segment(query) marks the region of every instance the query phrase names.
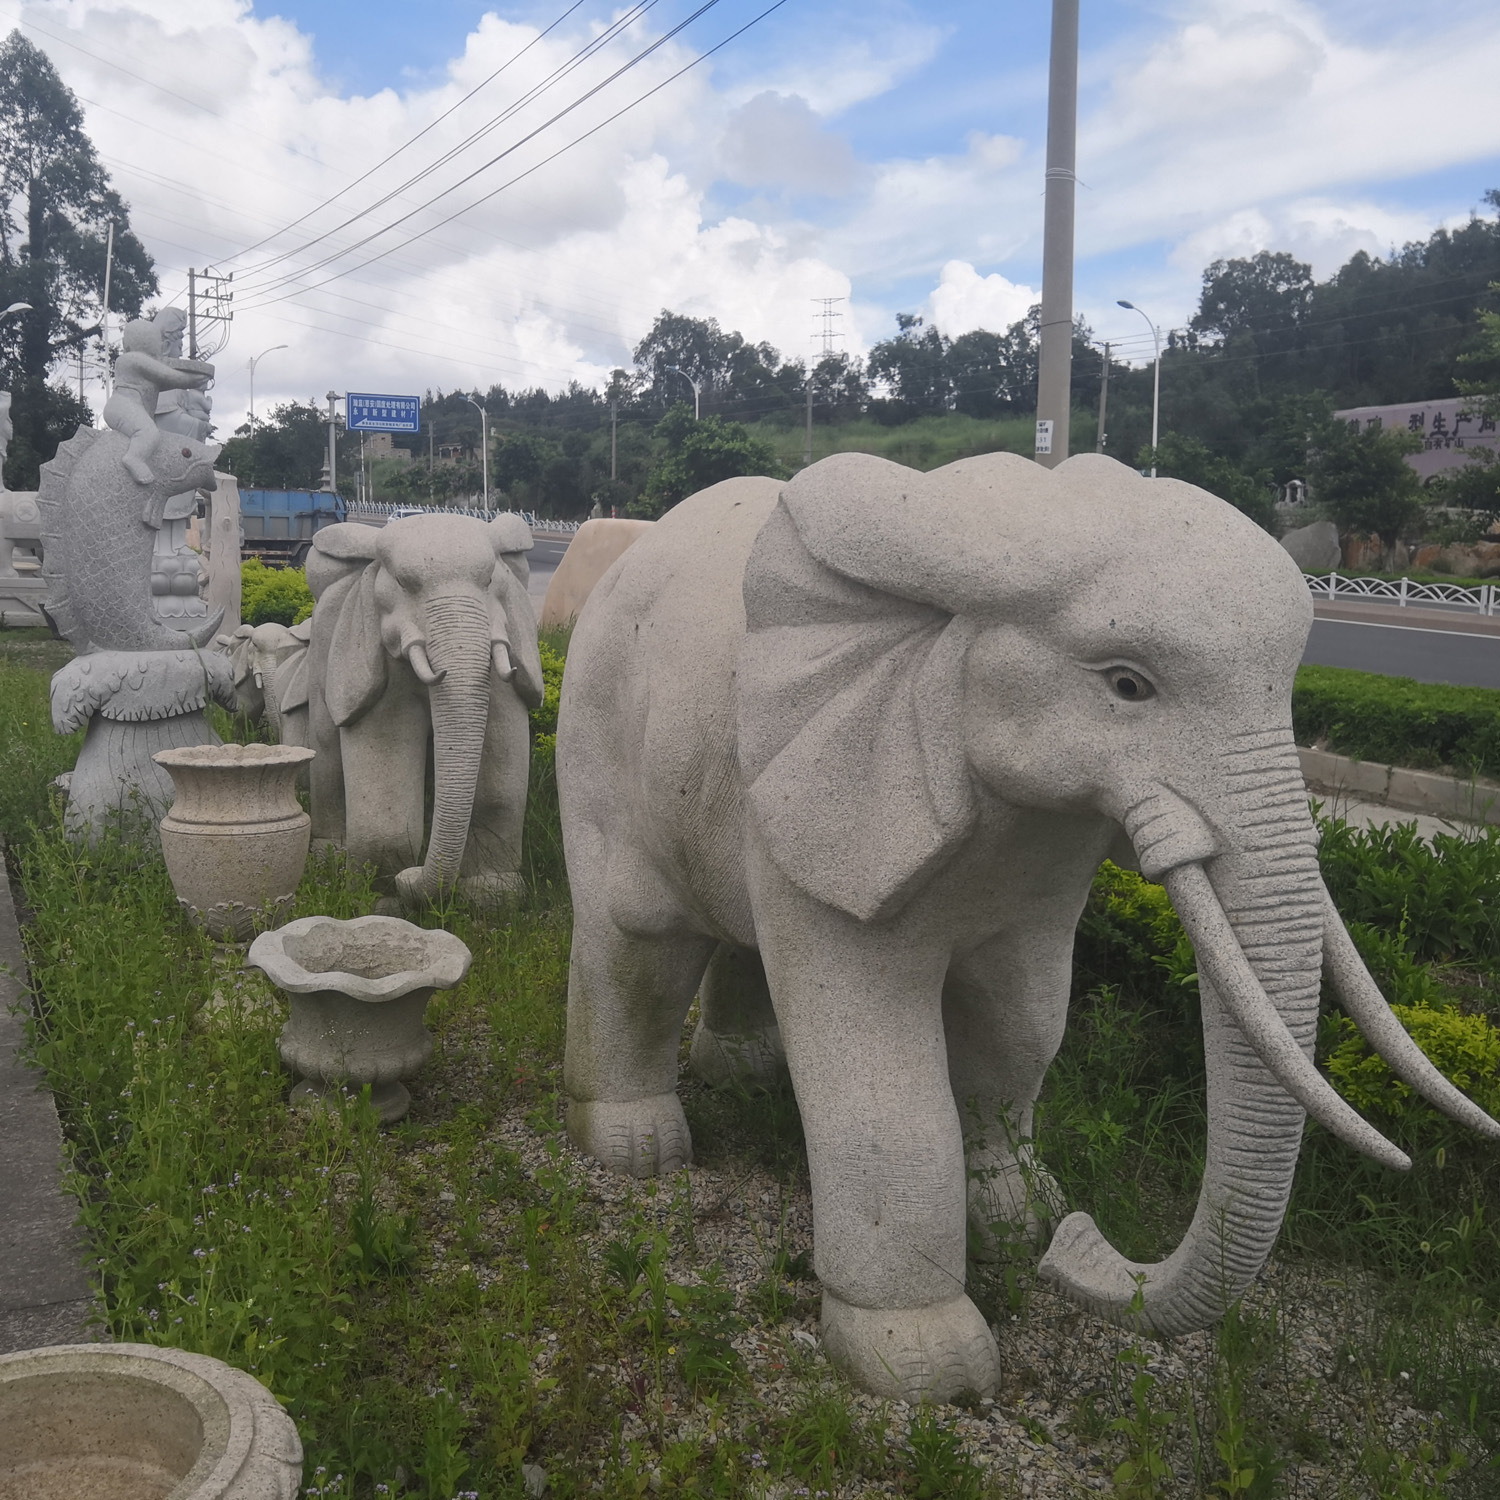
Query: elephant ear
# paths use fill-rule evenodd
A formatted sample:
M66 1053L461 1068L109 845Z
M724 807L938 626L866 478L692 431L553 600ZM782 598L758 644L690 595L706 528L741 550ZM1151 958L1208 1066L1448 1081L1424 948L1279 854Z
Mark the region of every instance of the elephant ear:
M543 700L544 682L539 652L537 618L527 587L510 568L497 565L490 590L498 601L506 619L511 660L515 670L512 683L518 695L529 708L536 708Z
M504 563L525 588L529 585L529 563L525 554L534 548L534 539L530 528L520 516L512 513L503 513L490 522L488 527L490 540L498 561Z
M324 695L333 722L341 727L352 722L373 705L385 687L388 661L380 639L380 624L374 592L374 566L369 567L351 582L351 586L335 606L337 610L330 643Z
M273 680L279 706L283 713L307 705L309 698L309 651L301 650L292 655L277 667Z
M739 755L754 818L775 863L799 888L862 921L893 917L952 854L974 825L976 806L961 733L963 664L976 627L964 617L844 576L812 555L785 493L755 542L743 584L747 629L739 667Z

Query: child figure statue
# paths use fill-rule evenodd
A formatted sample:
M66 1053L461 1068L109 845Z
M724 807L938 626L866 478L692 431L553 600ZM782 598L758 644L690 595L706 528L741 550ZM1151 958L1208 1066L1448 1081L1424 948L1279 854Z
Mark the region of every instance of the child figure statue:
M154 476L150 458L162 435L155 421L159 397L163 390L202 390L214 373L214 366L199 361L163 356L162 327L148 320L136 319L126 324L122 340L122 352L115 365L113 393L104 408L105 424L129 439L122 464L139 485L152 484Z

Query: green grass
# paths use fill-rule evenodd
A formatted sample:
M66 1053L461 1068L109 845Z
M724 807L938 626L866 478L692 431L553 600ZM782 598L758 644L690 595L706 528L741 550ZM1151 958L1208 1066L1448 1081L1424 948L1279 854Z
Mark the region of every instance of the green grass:
M544 711L528 814L525 898L504 923L451 904L421 919L456 932L475 952L470 978L430 1007L437 1054L414 1083L411 1117L381 1133L359 1099L311 1116L290 1112L275 1044L284 1002L260 975L183 923L159 857L116 842L83 853L66 844L45 786L71 747L31 734L45 676L0 660L6 831L31 917L26 940L44 1012L31 1040L57 1097L104 1321L110 1336L194 1348L250 1369L289 1406L306 1443L308 1495L519 1498L523 1463L542 1462L554 1496L798 1494L993 1497L1023 1494L1020 1465L976 1463L953 1408L902 1413L853 1397L791 1334L817 1314L804 1218L808 1169L794 1100L683 1087L701 1168L655 1184L599 1178L563 1142L558 1111L571 919ZM1058 1394L1047 1364L1006 1366L1004 1419L1040 1443L1086 1441L1095 1477L1119 1495L1482 1497L1495 1493L1500 1391L1491 1333L1500 1317L1500 1153L1417 1108L1380 1119L1419 1159L1404 1178L1371 1167L1310 1126L1278 1258L1281 1270L1193 1354L1118 1334L1071 1393ZM1181 1233L1196 1198L1205 1131L1195 961L1161 889L1106 866L1080 925L1070 1026L1039 1111L1039 1150L1071 1203L1087 1207L1125 1253L1151 1261ZM1500 836L1422 844L1402 832L1356 833L1332 824L1321 844L1325 874L1387 994L1498 1021ZM973 1294L1010 1337L1070 1338L1086 1321L1053 1311L1035 1284L1035 1249L1011 1235L997 1264L972 1267ZM1335 1380L1306 1391L1286 1384L1298 1302L1355 1278ZM334 857L309 867L295 914L356 915L374 903L368 877ZM716 1246L750 1214L759 1271L734 1283ZM1323 1056L1343 1035L1331 1014L1319 1040ZM1409 1404L1424 1414L1415 1429L1389 1424Z

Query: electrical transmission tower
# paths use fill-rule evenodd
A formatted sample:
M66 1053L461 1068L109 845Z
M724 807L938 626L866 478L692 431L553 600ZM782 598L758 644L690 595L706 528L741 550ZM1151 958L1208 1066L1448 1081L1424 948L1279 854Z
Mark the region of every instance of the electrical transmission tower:
M847 299L840 297L812 298L815 305L821 307L821 312L815 314L814 322L821 325L814 337L821 338L821 356L826 358L834 353L834 339L843 337L842 332L834 326L842 318L843 314L834 310L836 304Z

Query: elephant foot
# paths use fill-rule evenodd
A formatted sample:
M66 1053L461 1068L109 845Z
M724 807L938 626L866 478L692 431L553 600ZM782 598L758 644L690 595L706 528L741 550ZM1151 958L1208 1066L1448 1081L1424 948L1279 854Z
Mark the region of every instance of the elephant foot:
M567 1114L567 1132L577 1148L617 1173L642 1178L673 1172L693 1161L690 1132L680 1102L674 1092L627 1101L585 1101L570 1099Z
M737 1086L753 1090L775 1091L785 1086L789 1077L778 1025L742 1035L728 1035L711 1031L700 1019L692 1041L689 1064L694 1075L712 1087L720 1088Z
M1066 1211L1062 1191L1051 1173L1038 1163L1028 1148L1017 1153L983 1150L968 1154L968 1220L971 1231L978 1241L977 1259L989 1261L999 1259L1001 1239L1019 1235L1040 1247Z
M824 1289L821 1320L823 1342L830 1359L856 1386L880 1397L913 1403L951 1401L963 1393L992 1394L1000 1377L998 1344L980 1312L966 1295L920 1307L884 1310L860 1308L844 1302Z
M513 904L524 890L524 881L518 872L487 872L460 878L457 884L458 894L476 910L488 913L498 912Z

